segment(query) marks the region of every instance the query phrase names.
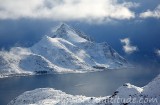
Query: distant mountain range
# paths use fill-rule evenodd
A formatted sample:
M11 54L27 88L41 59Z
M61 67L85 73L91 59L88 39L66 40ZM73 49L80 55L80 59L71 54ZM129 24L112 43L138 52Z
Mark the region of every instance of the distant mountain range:
M91 38L86 35L82 32L73 28L68 25L63 23L53 32L50 34L45 36L37 43L31 47L29 48L13 47L15 48L10 49L10 51L0 51L0 76L3 77L13 75L39 74L50 73L73 73L77 72L78 73L85 72L100 71L106 69L114 69L125 68L129 66L128 62L114 50L111 46L106 43L96 43L91 40Z

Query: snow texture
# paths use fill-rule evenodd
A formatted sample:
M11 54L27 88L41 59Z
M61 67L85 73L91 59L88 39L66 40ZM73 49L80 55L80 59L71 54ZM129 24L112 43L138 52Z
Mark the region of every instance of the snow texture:
M84 96L76 95L75 96L67 94L59 90L56 90L52 88L41 88L30 91L25 92L10 102L8 105L159 105L160 99L160 75L147 85L143 87L137 87L128 83L125 84L116 90L113 94L114 95L103 97L88 97ZM109 101L112 99L116 99L117 97L121 99L131 99L131 100L126 102L122 101ZM148 101L145 99L150 99L153 98L157 100L155 101ZM133 99L136 99L136 101L133 101Z
M31 47L29 48L14 47L9 51L0 51L0 76L1 78L6 77L12 75L26 75L24 74L31 75L36 74L57 73L83 73L88 72L99 71L109 69L114 69L125 68L129 66L129 65L126 60L115 51L111 46L106 43L96 43L92 41L90 37L86 36L83 32L77 30L71 27L66 24L61 24L55 31L48 35L46 35L37 43Z

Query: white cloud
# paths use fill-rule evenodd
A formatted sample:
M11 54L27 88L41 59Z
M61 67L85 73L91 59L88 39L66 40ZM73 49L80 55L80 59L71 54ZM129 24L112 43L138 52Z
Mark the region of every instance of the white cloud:
M156 18L160 18L160 5L158 5L153 11L149 10L147 10L147 11L140 14L140 17L143 18L152 18L150 17Z
M84 21L101 22L112 19L130 19L135 17L135 16L134 12L130 10L130 8L137 7L137 4L136 3L128 2L118 3L118 0L0 0L0 19L15 19L24 18L43 19L50 19L60 21L79 20Z
M128 54L130 54L138 50L139 49L135 46L131 45L131 43L129 38L123 38L125 39L120 39L121 43L125 45L123 45L123 50Z
M160 57L160 49L156 49L155 52L157 55L158 56Z

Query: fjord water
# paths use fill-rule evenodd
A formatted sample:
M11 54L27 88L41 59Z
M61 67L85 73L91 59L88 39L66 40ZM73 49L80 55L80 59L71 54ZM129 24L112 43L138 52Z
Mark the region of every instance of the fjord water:
M14 77L0 79L0 105L5 105L10 101L15 98L19 95L26 91L32 90L36 88L52 88L60 90L67 93L68 94L76 95L95 96L104 96L113 94L114 91L119 87L125 83L130 83L134 85L142 87L152 80L152 79L158 75L159 71L160 70L153 70L153 68L148 68L144 70L141 69L143 68L135 68L131 69L112 70L108 70L100 72L85 73L79 74L61 74L41 75L32 76Z

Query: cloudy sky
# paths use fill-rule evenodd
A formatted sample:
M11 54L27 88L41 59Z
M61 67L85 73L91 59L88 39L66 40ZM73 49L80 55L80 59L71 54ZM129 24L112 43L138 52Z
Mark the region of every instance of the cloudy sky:
M136 60L135 58L147 59L146 58L150 59L154 58L159 59L160 55L160 1L158 0L0 0L0 49L7 49L13 46L23 46L27 47L32 45L42 38L42 36L50 32L51 28L62 22L65 22L70 25L81 30L93 38L97 42L102 42L106 41L115 49L122 55L129 58L129 59Z
M151 11L149 7L146 11L141 11L141 13L135 13L137 12L132 9L140 8L138 7L143 6L143 4L139 2L134 2L122 0L71 0L22 0L7 0L3 1L1 0L0 3L0 18L1 20L12 19L20 19L24 18L33 19L47 19L55 21L79 21L104 23L105 21L118 20L127 20L139 17L142 18L152 18L150 17L156 18L160 18L160 12L159 14L160 8L160 4L159 4L152 10Z

